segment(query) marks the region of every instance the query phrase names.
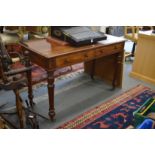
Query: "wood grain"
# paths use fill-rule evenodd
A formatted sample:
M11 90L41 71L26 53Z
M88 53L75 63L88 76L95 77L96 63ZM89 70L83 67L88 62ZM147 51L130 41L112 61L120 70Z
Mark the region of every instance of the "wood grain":
M131 76L141 80L143 80L150 83L155 84L155 35L152 34L152 31L149 31L139 34L137 46L135 54L135 59L133 65L132 72L130 74Z

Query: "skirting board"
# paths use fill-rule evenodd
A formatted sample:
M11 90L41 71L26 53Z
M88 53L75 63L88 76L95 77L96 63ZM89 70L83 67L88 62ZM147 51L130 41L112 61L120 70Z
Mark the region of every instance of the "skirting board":
M131 77L144 81L155 85L155 79L142 75L134 72L131 72L130 75Z

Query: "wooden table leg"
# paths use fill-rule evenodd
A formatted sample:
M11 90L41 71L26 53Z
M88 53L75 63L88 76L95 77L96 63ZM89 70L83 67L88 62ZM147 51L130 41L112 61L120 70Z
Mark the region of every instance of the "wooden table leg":
M48 89L49 103L49 115L51 119L52 120L53 120L55 115L54 102L54 71L47 71L47 77L48 85Z
M116 86L117 79L118 69L119 65L118 64L119 53L118 53L116 54L115 54L114 67L114 71L112 85L112 90L114 90Z
M96 60L94 60L96 59L92 60L92 64L91 71L90 75L92 80L94 80L95 67Z

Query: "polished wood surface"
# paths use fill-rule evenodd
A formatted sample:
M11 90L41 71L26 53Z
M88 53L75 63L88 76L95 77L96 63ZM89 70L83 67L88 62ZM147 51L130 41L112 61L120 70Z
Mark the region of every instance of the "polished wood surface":
M143 80L150 83L155 84L155 34L152 34L152 31L144 31L139 34L138 39L136 51L135 58L133 65L132 72L130 74L131 76L141 80Z
M64 65L64 66L80 62L83 62L84 59L88 60L100 57L108 54L110 55L116 52L121 49L122 49L123 46L122 41L123 43L124 39L118 37L114 37L109 35L107 40L101 41L97 44L89 45L80 47L76 47L68 45L61 45L49 42L46 39L36 40L25 42L25 47L23 44L22 46L29 50L30 52L31 50L31 54L30 56L33 61L38 64L45 68L51 69L56 68L60 68ZM50 62L46 62L43 60L50 60L53 59L57 61ZM62 65L58 62L63 61L65 63ZM67 59L68 57L69 55L69 60ZM50 66L47 65L49 64ZM37 56L37 60L36 58Z
M110 74L105 75L100 77L105 78L109 76L110 76L110 80L108 77L107 79L112 82L113 87L117 86L121 86L122 82L123 65L124 55L124 44L125 40L123 38L111 36L112 35L107 35L107 40L101 41L95 44L78 47L72 46L68 44L58 44L60 43L53 41L52 43L52 39L31 40L26 42L23 43L25 44L21 44L24 50L29 50L30 54L31 61L39 65L44 68L47 72L48 77L47 78L48 84L49 106L49 116L53 119L55 115L54 104L54 72L56 69L75 64L81 62L86 62L85 69L85 71L90 74L93 79L94 74L95 76L97 71L100 73L105 72L104 67L100 66L100 69L96 69L96 64L98 67L98 62L102 62L100 58L106 58L104 57L112 58L112 61L108 61L108 64L109 70L107 67L106 69ZM86 63L92 62L93 62L91 73L89 71L90 66ZM112 70L112 74L111 71L109 69L113 69ZM120 74L122 75L117 75Z

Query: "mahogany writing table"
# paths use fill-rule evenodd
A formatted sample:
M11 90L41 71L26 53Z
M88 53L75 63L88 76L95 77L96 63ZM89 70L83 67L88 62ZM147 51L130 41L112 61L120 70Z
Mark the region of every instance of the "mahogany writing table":
M25 50L29 51L30 58L33 63L35 63L45 69L47 73L48 90L49 106L49 115L51 119L53 119L55 115L54 100L54 72L56 69L71 65L82 62L86 63L85 64L85 72L89 73L90 74L92 79L93 79L94 75L100 76L102 78L112 83L113 88L115 88L115 86L121 86L122 84L123 67L124 57L124 44L125 40L123 38L111 36L112 35L107 35L107 40L104 40L99 42L95 44L78 47L72 46L68 44L60 44L57 42L52 42L52 41L48 39L30 40L23 43L21 43L23 50Z

